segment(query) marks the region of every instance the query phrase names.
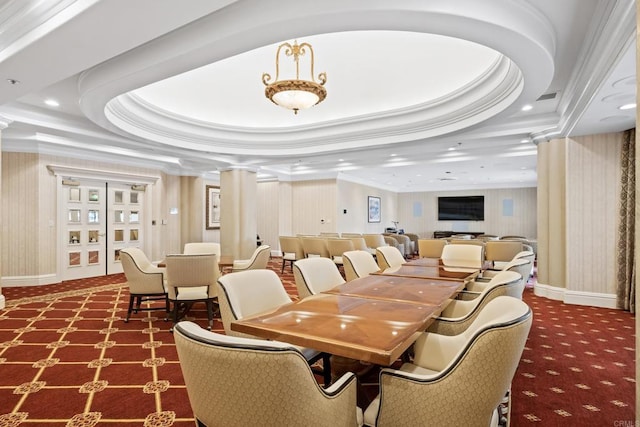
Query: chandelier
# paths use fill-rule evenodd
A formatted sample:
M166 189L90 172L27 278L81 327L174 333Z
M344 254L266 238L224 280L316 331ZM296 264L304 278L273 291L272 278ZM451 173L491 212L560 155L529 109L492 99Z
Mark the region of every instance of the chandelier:
M271 76L267 73L263 73L262 80L265 85L265 96L275 104L294 111L296 115L300 109L309 108L321 102L325 99L327 92L323 86L326 82L326 73L323 72L317 75L318 83L314 78L314 52L312 46L308 43L304 42L299 44L295 40L293 45L287 42L280 45L277 50L275 63L276 65L276 73L275 80L271 83ZM295 79L279 80L279 61L281 50L285 48L285 54L288 58L292 56L295 63ZM310 72L308 80L300 80L300 65L299 61L300 57L306 55L307 49L310 54Z

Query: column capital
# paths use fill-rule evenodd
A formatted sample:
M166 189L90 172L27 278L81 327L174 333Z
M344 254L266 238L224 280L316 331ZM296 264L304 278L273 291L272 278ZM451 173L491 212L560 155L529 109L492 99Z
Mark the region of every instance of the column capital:
M257 173L259 168L254 166L242 165L232 165L217 169L221 173L226 171L241 170L249 172Z
M0 130L7 128L13 121L1 115L0 116Z

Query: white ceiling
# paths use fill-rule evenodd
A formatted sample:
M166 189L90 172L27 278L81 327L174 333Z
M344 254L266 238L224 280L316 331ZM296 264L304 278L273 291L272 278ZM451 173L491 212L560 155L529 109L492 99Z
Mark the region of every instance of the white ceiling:
M305 1L222 1L192 0L180 9L172 0L139 0L127 3L93 0L0 0L0 121L9 123L2 133L2 151L34 151L158 168L169 173L204 176L215 180L217 171L236 166L256 168L261 179L293 180L337 177L396 191L463 190L481 188L536 186L536 141L566 136L621 131L635 126L635 109L621 111L618 106L635 100L635 2L630 0L512 0L406 1L326 0L321 6ZM315 53L315 73L327 72L327 100L296 115L271 103L264 96L263 71L275 76L275 51L280 42L296 40L312 43ZM53 108L42 102L55 98L61 105ZM534 107L528 112L519 110L528 103ZM551 95L552 99L538 100L541 95Z

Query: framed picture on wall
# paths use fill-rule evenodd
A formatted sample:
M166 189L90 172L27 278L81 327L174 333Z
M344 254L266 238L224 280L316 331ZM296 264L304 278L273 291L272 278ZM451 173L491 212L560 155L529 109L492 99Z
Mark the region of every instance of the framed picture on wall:
M218 186L206 185L206 229L220 229L220 189Z
M373 223L377 223L381 222L381 201L380 197L368 196L368 222Z

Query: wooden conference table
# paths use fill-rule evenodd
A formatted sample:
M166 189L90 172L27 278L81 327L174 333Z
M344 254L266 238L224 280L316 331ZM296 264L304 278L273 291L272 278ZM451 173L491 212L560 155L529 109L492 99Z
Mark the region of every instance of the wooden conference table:
M281 307L271 312L232 323L230 329L264 338L287 342L348 358L388 366L398 359L402 354L433 321L447 304L465 285L465 280L448 280L380 275L372 275L351 281L330 290Z

